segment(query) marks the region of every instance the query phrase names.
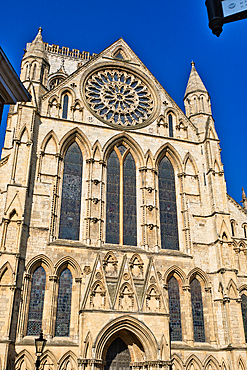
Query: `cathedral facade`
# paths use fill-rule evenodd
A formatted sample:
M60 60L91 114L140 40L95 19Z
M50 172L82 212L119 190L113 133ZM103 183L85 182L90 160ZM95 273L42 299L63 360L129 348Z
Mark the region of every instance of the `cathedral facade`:
M193 63L184 98L185 114L177 105L122 38L96 55L44 43L40 30L32 43L28 43L21 64L21 81L32 96L31 103L18 104L10 109L0 167L0 218L1 222L0 285L0 370L34 370L36 359L34 341L42 330L47 341L41 360L40 370L152 370L156 369L191 370L247 370L247 200L243 190L243 206L239 204L227 194L219 143L211 111L210 97Z

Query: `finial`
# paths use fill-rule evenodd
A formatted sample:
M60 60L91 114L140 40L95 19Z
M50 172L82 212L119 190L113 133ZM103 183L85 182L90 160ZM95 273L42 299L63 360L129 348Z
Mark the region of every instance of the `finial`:
M194 61L192 61L191 64L192 67L196 66L195 65Z
M245 192L243 186L242 188L242 199L241 203L243 203L243 208L246 209L247 209L247 200Z
M40 26L38 29L39 34L41 34L43 30L42 29Z

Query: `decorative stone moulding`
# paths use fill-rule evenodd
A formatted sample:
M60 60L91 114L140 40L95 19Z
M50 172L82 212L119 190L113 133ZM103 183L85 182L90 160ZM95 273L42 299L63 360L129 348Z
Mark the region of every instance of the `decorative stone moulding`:
M158 102L155 90L144 76L125 67L115 66L110 65L108 66L103 66L94 70L89 73L82 84L83 96L86 104L88 108L96 118L113 127L124 130L132 130L147 126L155 119Z

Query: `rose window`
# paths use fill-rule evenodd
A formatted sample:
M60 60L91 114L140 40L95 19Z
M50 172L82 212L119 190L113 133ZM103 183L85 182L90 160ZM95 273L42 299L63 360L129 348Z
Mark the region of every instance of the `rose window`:
M128 72L124 70L118 70L109 68L91 74L87 80L85 86L85 93L88 105L97 117L114 126L118 125L127 128L144 124L153 115L154 107L153 97L150 89L147 83L131 72Z

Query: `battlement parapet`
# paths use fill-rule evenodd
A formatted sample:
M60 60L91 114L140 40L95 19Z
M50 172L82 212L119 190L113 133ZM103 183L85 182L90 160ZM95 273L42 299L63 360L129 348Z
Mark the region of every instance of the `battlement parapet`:
M44 43L45 47L45 50L50 53L53 53L70 57L80 59L87 60L91 60L94 56L98 55L94 53L90 55L90 53L85 51L80 52L78 49L74 49L70 50L68 47L64 47L64 46L60 48L59 45L53 45L55 44L49 45L48 43Z

